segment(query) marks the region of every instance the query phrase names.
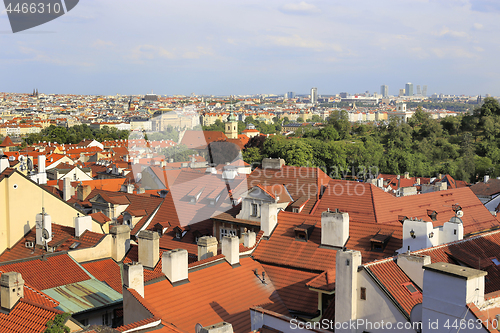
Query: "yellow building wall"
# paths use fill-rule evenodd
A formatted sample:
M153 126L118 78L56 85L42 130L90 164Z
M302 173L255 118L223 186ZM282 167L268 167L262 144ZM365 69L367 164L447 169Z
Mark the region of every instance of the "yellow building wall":
M0 253L16 244L28 231L36 225L36 214L41 213L43 205L45 212L51 216L52 223L67 226L74 227L74 219L78 214L83 215L80 211L61 200L45 190L16 171L9 177L7 177L0 182ZM96 221L92 225L92 231L102 233L101 227Z

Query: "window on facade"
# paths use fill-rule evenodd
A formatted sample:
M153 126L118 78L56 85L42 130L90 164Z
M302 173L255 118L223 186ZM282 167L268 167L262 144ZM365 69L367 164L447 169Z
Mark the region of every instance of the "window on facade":
M226 236L236 236L236 230L232 229L221 228L220 231L220 239L221 239Z
M106 313L102 315L102 325L109 326L109 317L107 313Z
M360 290L360 299L362 300L366 300L366 289L365 287L361 287Z
M258 215L258 205L254 203L252 203L251 206L251 216L257 217Z

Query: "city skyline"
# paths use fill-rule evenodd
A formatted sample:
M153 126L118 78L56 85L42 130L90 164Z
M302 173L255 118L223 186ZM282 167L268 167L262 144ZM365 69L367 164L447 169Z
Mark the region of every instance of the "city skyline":
M0 92L28 92L35 87L46 93L101 94L139 94L151 91L163 95L216 95L283 94L292 90L302 95L317 86L321 96L345 91L350 93L379 92L381 85L388 85L390 95L396 95L406 82L429 85L427 96L437 93L460 95L500 95L500 86L495 56L500 49L495 37L500 27L498 19L500 5L490 0L473 1L435 1L415 0L403 3L385 1L376 3L364 1L356 4L324 1L253 1L238 3L225 1L180 3L142 2L139 9L135 3L124 1L118 7L116 3L84 2L61 18L24 32L12 35L4 7L0 7L0 58L2 78Z

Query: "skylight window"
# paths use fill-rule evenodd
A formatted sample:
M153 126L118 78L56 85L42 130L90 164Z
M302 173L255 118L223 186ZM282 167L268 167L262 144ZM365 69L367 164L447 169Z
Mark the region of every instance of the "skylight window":
M494 258L491 258L491 260L494 264L498 266L499 264L500 266L500 262L496 257L492 257Z
M405 286L408 290L409 292L413 294L413 293L417 292L417 289L411 284L409 284Z

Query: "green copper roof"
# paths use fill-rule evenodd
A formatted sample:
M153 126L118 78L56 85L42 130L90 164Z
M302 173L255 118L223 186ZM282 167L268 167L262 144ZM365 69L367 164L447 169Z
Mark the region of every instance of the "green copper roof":
M121 302L123 298L122 295L104 283L95 279L90 279L88 280L43 290L44 293L61 303L56 308L65 312L69 312L73 314Z
M237 120L236 116L235 116L233 111L231 111L229 116L228 118L228 122L236 122Z

